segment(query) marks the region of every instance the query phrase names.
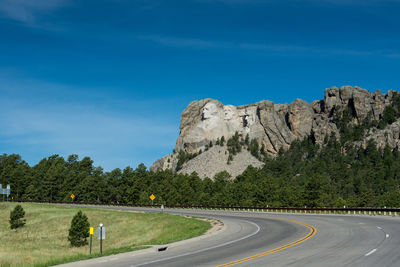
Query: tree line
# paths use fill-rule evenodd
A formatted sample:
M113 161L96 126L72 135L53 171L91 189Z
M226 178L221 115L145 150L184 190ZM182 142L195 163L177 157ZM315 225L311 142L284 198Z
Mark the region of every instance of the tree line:
M318 146L312 134L305 139L294 141L288 150L280 150L277 156L273 158L268 156L264 158L265 166L260 169L249 166L242 174L233 179L227 172L218 173L214 177L202 179L195 173L189 174L179 174L171 170L151 172L142 163L135 169L128 167L122 170L118 168L106 173L102 168L93 166L93 162L88 156L80 160L77 155L71 155L66 159L57 155L42 159L39 163L31 167L18 154L0 155L0 184L11 184L11 196L15 199L61 201L71 201L70 194L76 195L74 201L113 203L150 204L149 195L154 194L156 198L155 203L189 205L217 205L311 207L400 207L400 153L396 149L392 150L387 146L380 150L373 141L369 141L366 147L356 147L348 143L344 145L333 135L325 138L323 146Z

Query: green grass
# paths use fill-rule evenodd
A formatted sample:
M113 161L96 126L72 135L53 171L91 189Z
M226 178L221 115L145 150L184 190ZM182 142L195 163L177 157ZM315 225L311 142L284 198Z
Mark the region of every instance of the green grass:
M21 204L25 211L26 225L16 230L10 230L9 221L10 211L18 204L1 202L0 207L0 266L49 266L99 256L99 240L97 240L97 226L102 222L106 228L106 239L103 243L103 255L108 255L140 249L147 245L164 244L189 238L203 234L210 228L210 223L196 219L161 213L148 213L108 210L90 208L68 207L45 204L23 203ZM89 246L77 248L71 247L68 241L68 231L73 217L81 209L88 217L90 224L94 229L92 255L89 257Z

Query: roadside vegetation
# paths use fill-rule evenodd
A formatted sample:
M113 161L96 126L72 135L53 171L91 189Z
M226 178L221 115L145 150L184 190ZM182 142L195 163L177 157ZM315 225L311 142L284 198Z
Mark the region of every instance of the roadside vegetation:
M68 207L45 204L24 203L21 205L25 211L26 224L21 228L11 230L8 219L11 211L18 204L14 203L0 202L0 209L0 266L47 266L99 256L99 240L97 240L97 226L102 222L106 228L106 238L103 243L103 255L125 252L143 248L149 245L164 244L197 236L206 232L210 227L210 223L196 219L160 213L149 213L127 212L75 207ZM81 210L87 215L90 226L94 228L92 256L89 256L89 249L88 245L73 247L68 240L69 230L72 218Z
M25 212L23 209L21 205L17 205L10 213L10 221L9 219L11 229L16 229L24 226L26 222L25 218L24 220Z
M332 135L325 138L324 144L321 146L315 143L315 138L311 135L307 138L293 142L288 150L281 150L276 158L265 157L265 166L260 169L250 167L233 180L227 172L217 173L215 177L202 179L195 173L189 174L178 174L174 171L151 172L142 164L135 169L128 167L123 170L117 169L106 173L99 167L92 166L92 161L86 157L79 161L73 154L66 162L62 157L54 156L44 159L34 167L30 167L17 155L0 155L0 183L4 184L11 183L12 196L15 199L62 201L71 201L70 194L74 193L76 202L83 201L104 203L135 204L152 204L149 196L153 193L156 197L153 204L181 205L224 205L247 206L322 207L400 207L400 152L387 147L379 150L373 141L368 142L366 147L356 147L350 142L343 142Z

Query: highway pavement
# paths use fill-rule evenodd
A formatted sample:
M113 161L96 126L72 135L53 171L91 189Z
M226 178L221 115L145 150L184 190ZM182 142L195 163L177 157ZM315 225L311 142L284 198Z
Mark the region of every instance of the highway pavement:
M224 223L223 229L214 233L168 245L166 251L158 251L159 246L147 249L62 265L66 267L95 266L199 266L336 266L400 266L400 218L388 216L294 214L277 213L224 211L194 210L187 209L167 209L163 212L219 219ZM120 207L107 207L102 208L156 212L161 210L155 209Z

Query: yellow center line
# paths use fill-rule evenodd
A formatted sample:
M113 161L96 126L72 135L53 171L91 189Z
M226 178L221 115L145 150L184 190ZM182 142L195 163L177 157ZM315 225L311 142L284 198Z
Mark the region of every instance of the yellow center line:
M317 231L317 229L316 228L312 226L298 221L286 219L279 219L281 220L285 220L299 224L304 226L311 230L310 231L306 236L305 236L288 244L278 247L274 249L270 250L248 257L231 262L217 266L218 267L222 267L231 266L248 261L268 255L291 247L301 243L309 239L315 235Z

